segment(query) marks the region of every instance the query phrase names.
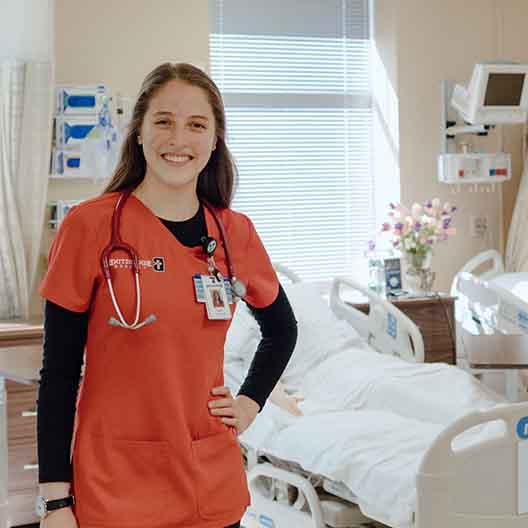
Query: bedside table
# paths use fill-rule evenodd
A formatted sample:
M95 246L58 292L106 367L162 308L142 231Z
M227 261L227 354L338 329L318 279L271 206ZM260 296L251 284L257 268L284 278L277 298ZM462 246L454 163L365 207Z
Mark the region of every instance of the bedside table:
M454 297L446 296L436 297L398 298L387 298L387 300L404 313L417 325L423 336L425 351L425 362L441 362L456 365L456 345L454 309ZM368 302L348 302L346 303L367 314L369 307Z

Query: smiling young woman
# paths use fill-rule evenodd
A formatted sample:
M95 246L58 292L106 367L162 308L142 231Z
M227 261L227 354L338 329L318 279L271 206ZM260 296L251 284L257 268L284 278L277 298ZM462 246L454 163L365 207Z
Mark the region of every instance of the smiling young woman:
M294 349L297 333L295 318L263 245L249 217L230 209L236 170L225 142L225 114L219 90L204 72L188 64L162 64L146 77L138 97L118 167L103 195L74 207L61 225L49 254L49 268L39 291L46 299L44 352L38 403L39 480L41 487L39 506L45 528L108 528L116 526L160 528L181 525L190 528L237 526L250 500L237 435L249 427L275 387ZM242 296L261 327L262 337L246 379L234 398L223 380L223 349L236 295ZM112 258L101 259L115 233L123 242L113 250ZM78 399L78 385L84 355L87 365ZM235 287L234 268L238 280L246 286L239 295ZM135 312L142 324L128 324ZM71 449L74 419L77 427ZM133 247L136 256L123 251ZM214 303L213 291L222 301Z

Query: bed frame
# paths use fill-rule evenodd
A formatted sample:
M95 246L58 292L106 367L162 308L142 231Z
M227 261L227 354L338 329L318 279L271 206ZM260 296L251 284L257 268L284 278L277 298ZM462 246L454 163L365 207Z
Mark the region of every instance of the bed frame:
M504 376L505 382L504 389L509 401L517 401L524 398L521 392L521 370L528 361L528 304L506 289L489 281L505 272L501 255L496 250L489 250L474 256L455 276L451 290L452 296L457 298L455 304L457 363L474 374L484 376L494 376L498 373ZM487 368L478 368L485 363ZM489 348L491 353L484 352Z
M424 456L417 477L417 509L412 524L413 528L524 528L528 527L528 403L508 405L468 415L458 420L440 434ZM244 446L246 452L248 481L252 502L241 524L247 528L324 528L330 525L342 528L373 526L372 519L388 525L383 512L368 512L370 518L364 517L354 503L354 497L343 485L280 462ZM391 304L351 280L337 278L331 285L329 304L338 317L346 320L380 352L396 355L409 361L423 361L423 340L416 325ZM469 428L500 419L505 424L504 435L455 452L452 445L454 439ZM354 289L368 298L370 305L369 315L365 315L344 302L341 295L344 289ZM277 271L296 283L300 279L282 266L276 266ZM326 492L321 496L321 488Z

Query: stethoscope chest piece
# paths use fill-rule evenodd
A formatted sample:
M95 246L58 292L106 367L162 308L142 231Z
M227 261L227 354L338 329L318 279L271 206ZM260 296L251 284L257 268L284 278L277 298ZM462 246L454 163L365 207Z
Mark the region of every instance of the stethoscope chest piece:
M241 298L241 299L245 297L247 292L247 289L244 283L236 278L232 278L234 279L231 282L231 287L233 292L236 297Z

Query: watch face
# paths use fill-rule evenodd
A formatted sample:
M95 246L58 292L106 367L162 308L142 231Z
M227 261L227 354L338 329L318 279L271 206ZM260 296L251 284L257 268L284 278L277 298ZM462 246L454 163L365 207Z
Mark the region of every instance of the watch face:
M45 517L46 513L46 505L45 501L43 497L39 496L36 501L36 512L37 516L41 518Z

